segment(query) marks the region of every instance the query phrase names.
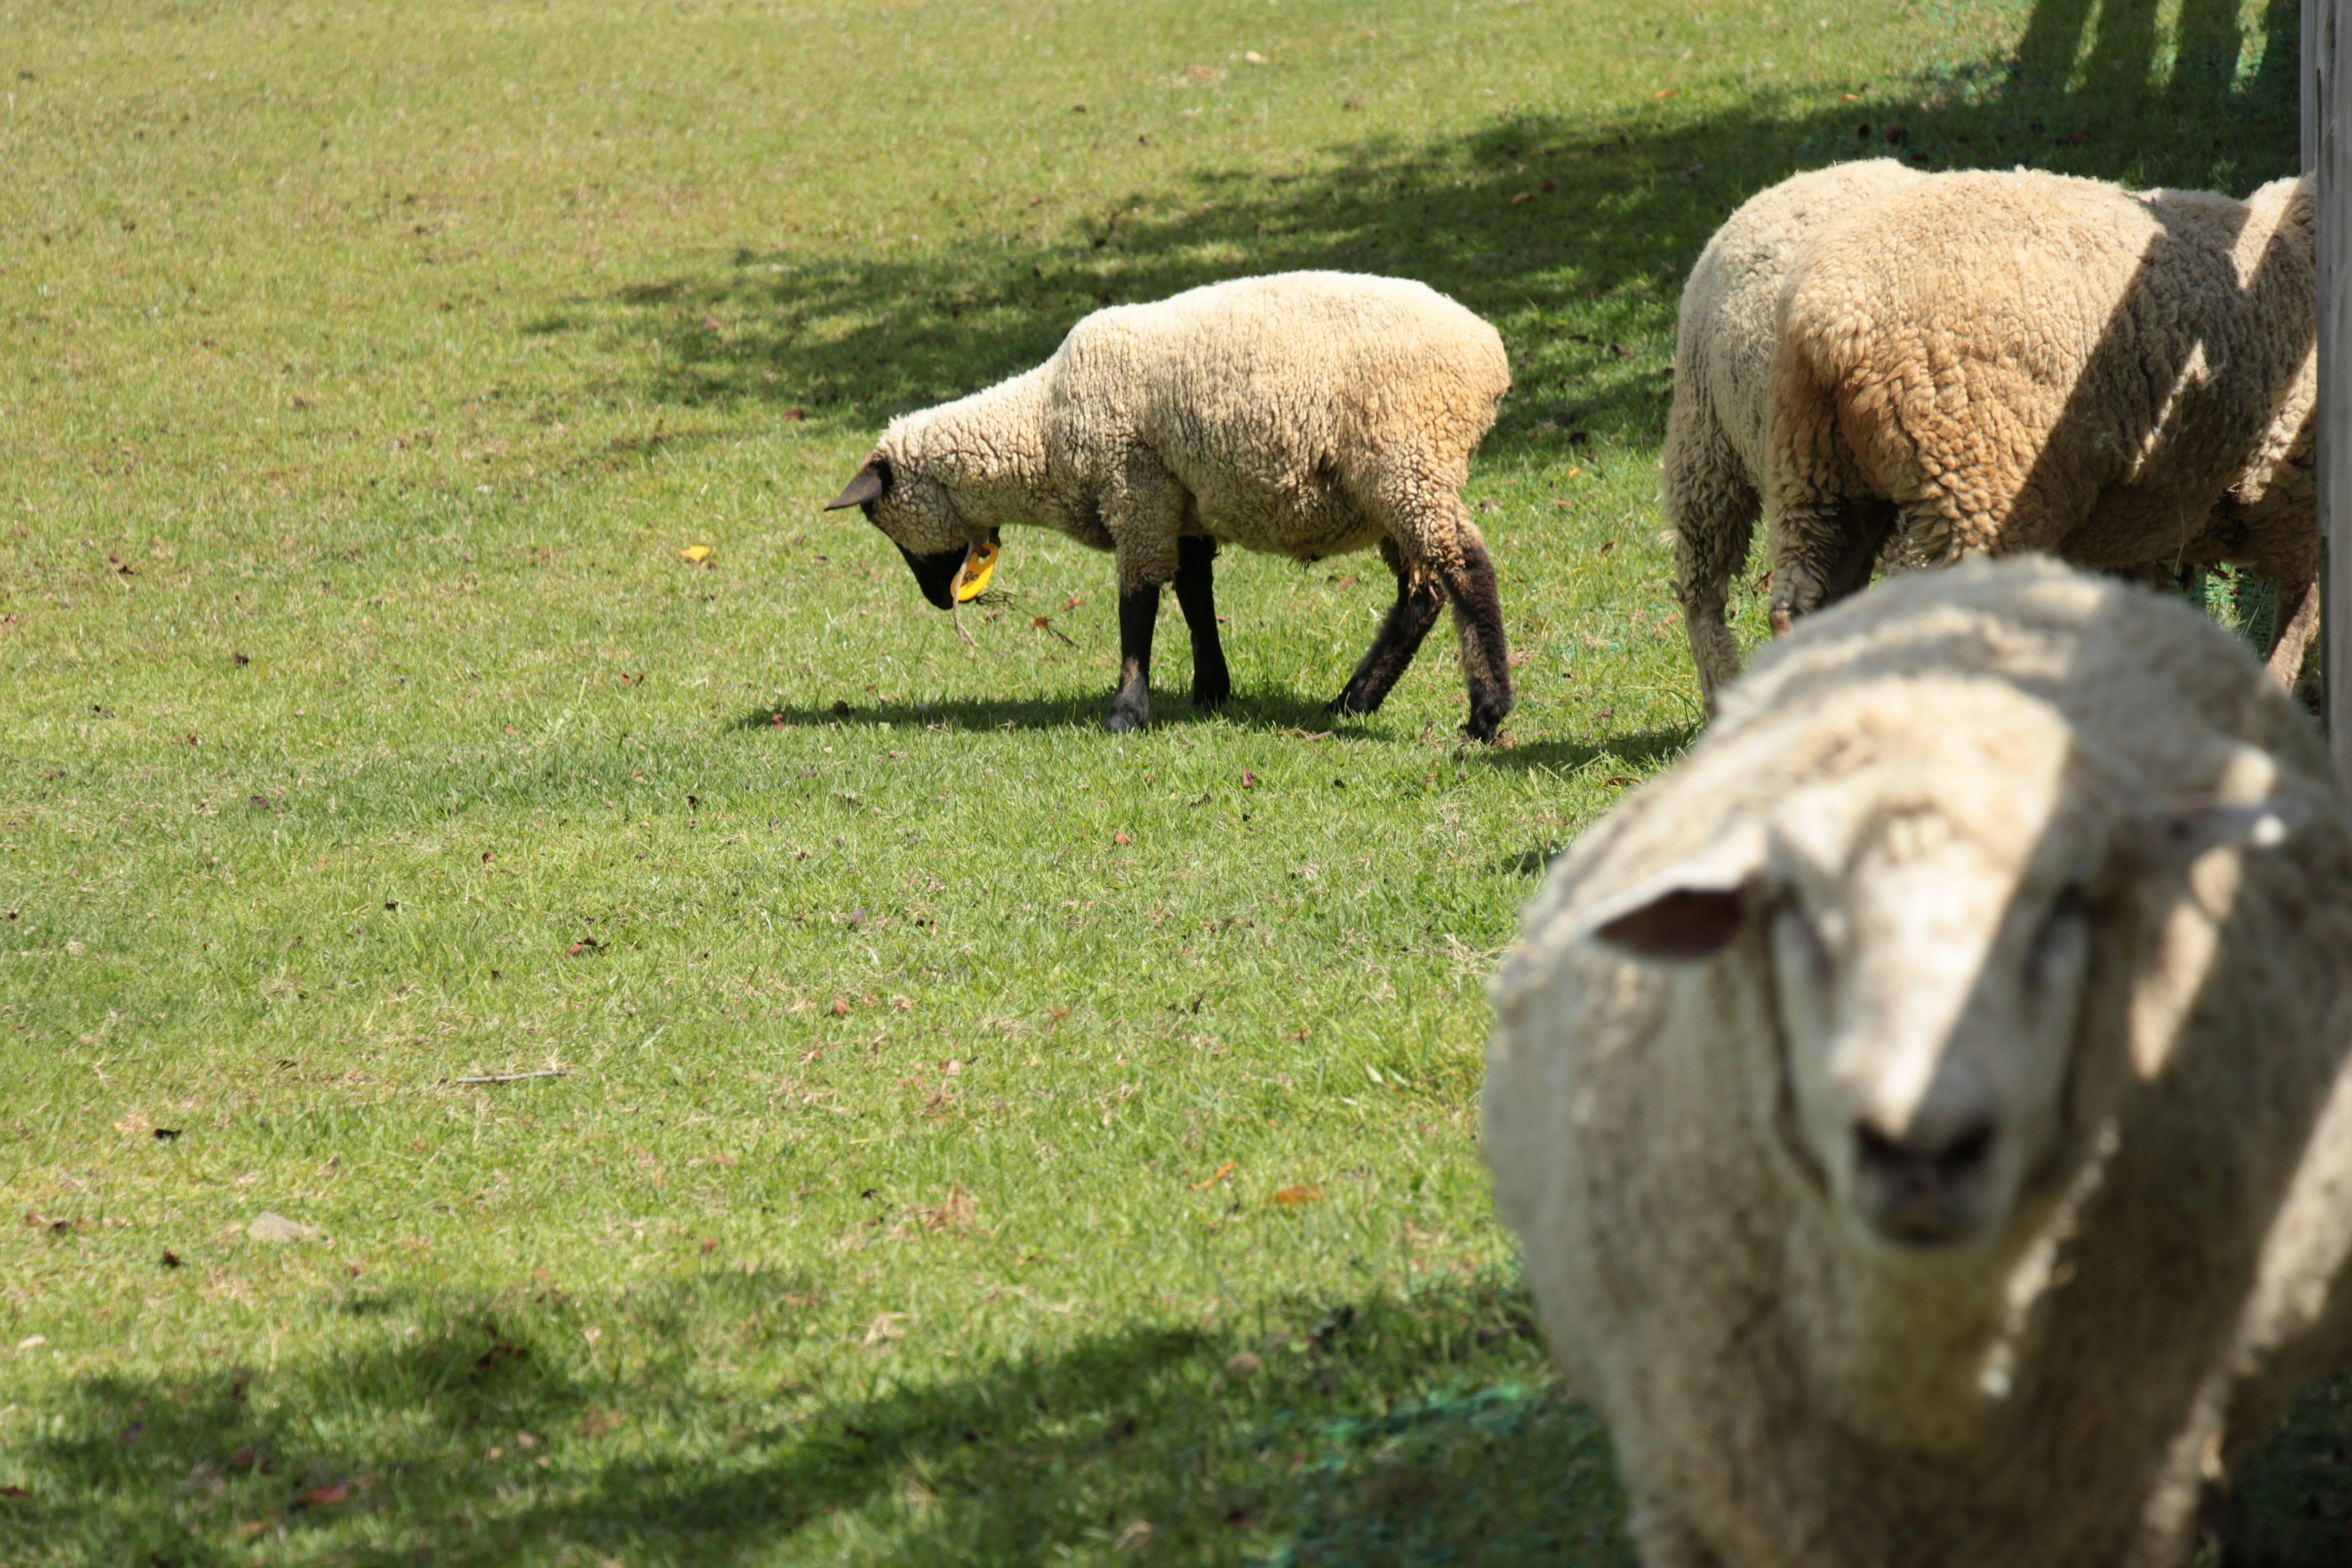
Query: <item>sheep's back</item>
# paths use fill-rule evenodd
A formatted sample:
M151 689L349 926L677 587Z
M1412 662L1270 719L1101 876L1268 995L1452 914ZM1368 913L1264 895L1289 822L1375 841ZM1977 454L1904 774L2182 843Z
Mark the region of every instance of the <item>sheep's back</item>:
M1706 244L1686 283L1678 312L1675 397L1699 401L1759 489L1764 473L1765 391L1777 338L1779 300L1805 242L1841 216L1931 177L1890 158L1838 164L1800 174L1757 194L1735 211Z
M1196 289L1155 303L1108 308L1081 321L1055 357L1048 421L1053 437L1084 467L1100 472L1131 442L1148 447L1194 494L1205 522L1322 510L1371 462L1408 462L1454 488L1466 480L1469 456L1492 424L1509 381L1507 355L1495 329L1458 303L1415 281L1360 275L1308 272L1248 279Z
M2294 394L2308 342L2294 318L2311 300L2307 241L2254 220L2247 205L2209 193L2134 192L2096 182L2021 171L1945 175L1837 220L1806 252L1785 295L1781 322L1793 385L1818 389L1874 491L1902 503L1940 498L1962 536L1915 542L1926 561L1953 548L2059 550L2087 565L2132 564L2188 542L2225 489L2258 457L2264 433Z

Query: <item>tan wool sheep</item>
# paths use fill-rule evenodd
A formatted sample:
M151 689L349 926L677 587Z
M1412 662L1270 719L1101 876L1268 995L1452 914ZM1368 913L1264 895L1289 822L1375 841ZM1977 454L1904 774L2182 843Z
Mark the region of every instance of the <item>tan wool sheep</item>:
M1673 398L1661 466L1663 511L1675 537L1675 585L1705 700L1712 713L1719 689L1738 672L1739 656L1727 616L1731 584L1746 563L1765 484L1766 389L1778 342L1779 300L1802 243L1840 216L1930 177L1891 158L1844 163L1796 175L1749 198L1708 241L1685 284L1678 318Z
M2311 447L2316 388L2313 192L2308 182L2275 181L2242 203L2205 192L2132 191L2092 181L2022 171L1942 175L1837 220L1809 244L1788 285L1768 400L1768 493L1775 629L1865 582L1872 557L1890 570L1946 563L1969 555L2043 551L2088 567L2116 569L2242 563L2276 587L2278 610L2269 668L2283 685L2294 683L2317 618L2315 486Z
M2305 1382L2352 1358L2352 817L2315 731L2235 638L2177 600L2031 558L1908 576L1802 623L1727 691L1719 720L1684 761L1590 829L1550 872L1496 981L1483 1124L1499 1210L1520 1237L1542 1324L1570 1382L1610 1423L1647 1568L2178 1568L2200 1543L2200 1509Z
M1332 709L1359 715L1377 710L1449 600L1460 636L1472 738L1492 740L1512 703L1508 661L1491 559L1459 496L1472 453L1491 426L1510 383L1505 350L1493 327L1417 281L1328 272L1299 272L1234 280L1084 317L1044 365L966 398L896 419L832 509L857 505L906 557L928 599L945 609L971 589L977 562L992 561L1002 524L1038 523L1115 553L1120 595L1121 676L1105 726L1124 732L1148 722L1150 652L1160 587L1171 582L1192 642L1195 705L1214 709L1231 691L1212 597L1212 558L1223 542L1307 560L1377 546L1394 575L1398 594L1380 632Z

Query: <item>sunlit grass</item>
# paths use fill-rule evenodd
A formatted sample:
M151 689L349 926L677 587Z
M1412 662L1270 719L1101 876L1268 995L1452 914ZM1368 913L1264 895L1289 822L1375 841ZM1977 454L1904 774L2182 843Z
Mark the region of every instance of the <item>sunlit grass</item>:
M1687 742L1698 716L1654 505L1675 300L1689 260L1734 204L1798 167L1900 145L1937 163L2019 162L2243 190L2292 159L2292 13L2246 14L2222 75L2169 74L2163 94L2011 71L2020 40L2077 62L2128 38L2020 6L1279 5L0 7L7 223L0 226L0 1554L12 1563L1624 1560L1602 1435L1550 1394L1472 1136L1486 974L1545 857ZM818 514L888 416L1034 363L1086 310L1244 272L1329 265L1424 278L1503 328L1517 384L1469 491L1497 556L1521 693L1507 749L1461 750L1459 671L1440 637L1373 721L1325 717L1385 601L1376 560L1221 563L1238 701L1219 720L1190 712L1172 628L1155 730L1116 741L1095 729L1117 662L1108 560L1019 533L966 647L862 522ZM245 1235L265 1209L326 1233L275 1247Z

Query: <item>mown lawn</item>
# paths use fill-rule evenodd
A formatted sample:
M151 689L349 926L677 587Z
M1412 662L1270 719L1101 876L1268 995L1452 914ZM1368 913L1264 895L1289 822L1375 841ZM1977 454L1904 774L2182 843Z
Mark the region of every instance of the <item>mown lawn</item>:
M2119 0L1961 4L756 4L0 5L0 1559L12 1563L1626 1563L1604 1434L1551 1394L1474 1142L1486 977L1547 854L1689 742L1698 712L1659 543L1654 474L1680 277L1736 203L1795 169L1866 152L2246 190L2294 159L2294 7ZM1386 604L1377 560L1223 563L1238 701L1215 720L1189 710L1181 622L1165 617L1155 728L1118 741L1095 729L1117 666L1108 558L1019 533L964 646L862 521L819 514L887 417L1029 366L1086 310L1224 277L1307 265L1420 277L1497 322L1518 383L1472 481L1523 665L1508 747L1464 750L1454 658L1437 637L1381 715L1334 725L1324 714ZM2341 1416L2320 1396L2254 1492L2279 1552L2342 1529ZM247 1234L267 1210L321 1234L273 1244Z

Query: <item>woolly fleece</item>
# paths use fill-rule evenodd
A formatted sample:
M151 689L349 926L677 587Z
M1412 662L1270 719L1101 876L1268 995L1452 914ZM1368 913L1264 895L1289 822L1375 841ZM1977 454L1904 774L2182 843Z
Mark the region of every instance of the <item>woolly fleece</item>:
M2275 181L2242 203L2207 192L2131 191L2087 180L2023 171L1943 175L1867 205L1831 225L1805 248L1787 289L1768 402L1768 490L1775 628L1860 584L1840 563L1874 552L1888 571L2033 549L2106 570L2242 562L2277 587L2279 610L2271 671L2291 685L2317 618L2316 517L2312 439L2316 391L2313 195L2307 182Z
M1686 759L1588 831L1550 873L1497 980L1483 1121L1500 1212L1520 1237L1546 1332L1570 1382L1611 1423L1648 1568L2174 1568L2193 1547L2200 1493L2258 1440L2299 1384L2344 1362L2352 1334L2352 821L2313 729L2230 636L2177 601L2030 561L1976 564L1897 582L1806 622L1729 690L1721 717ZM1789 1045L1769 992L1769 885L1749 885L1746 922L1714 957L1680 963L1637 958L1592 934L1595 911L1830 779L1885 790L1858 848L1938 822L2011 866L2021 910L2058 875L2087 878L2093 948L2056 1142L1996 1236L1958 1254L1868 1247L1842 1221L1790 1120ZM2169 850L2145 830L2179 806L2216 798L2283 800L2297 826L2284 847Z
M1309 561L1391 540L1416 570L1458 562L1483 542L1459 497L1471 455L1492 425L1510 382L1506 352L1493 327L1420 282L1363 275L1298 271L1204 286L1154 303L1108 308L1083 318L1044 365L969 397L894 420L874 451L893 468L893 488L871 513L887 535L919 555L963 546L1003 523L1037 522L1116 553L1122 594L1170 581L1176 570L1178 538L1190 534Z
M1766 481L1766 387L1778 343L1780 298L1803 242L1845 213L1930 177L1893 159L1844 163L1795 176L1750 198L1716 232L1694 268L1682 296L1677 332L1673 400L1662 460L1661 505L1676 539L1675 585L1704 697L1711 713L1722 687L1738 672L1739 655L1726 616L1731 581L1746 563Z

